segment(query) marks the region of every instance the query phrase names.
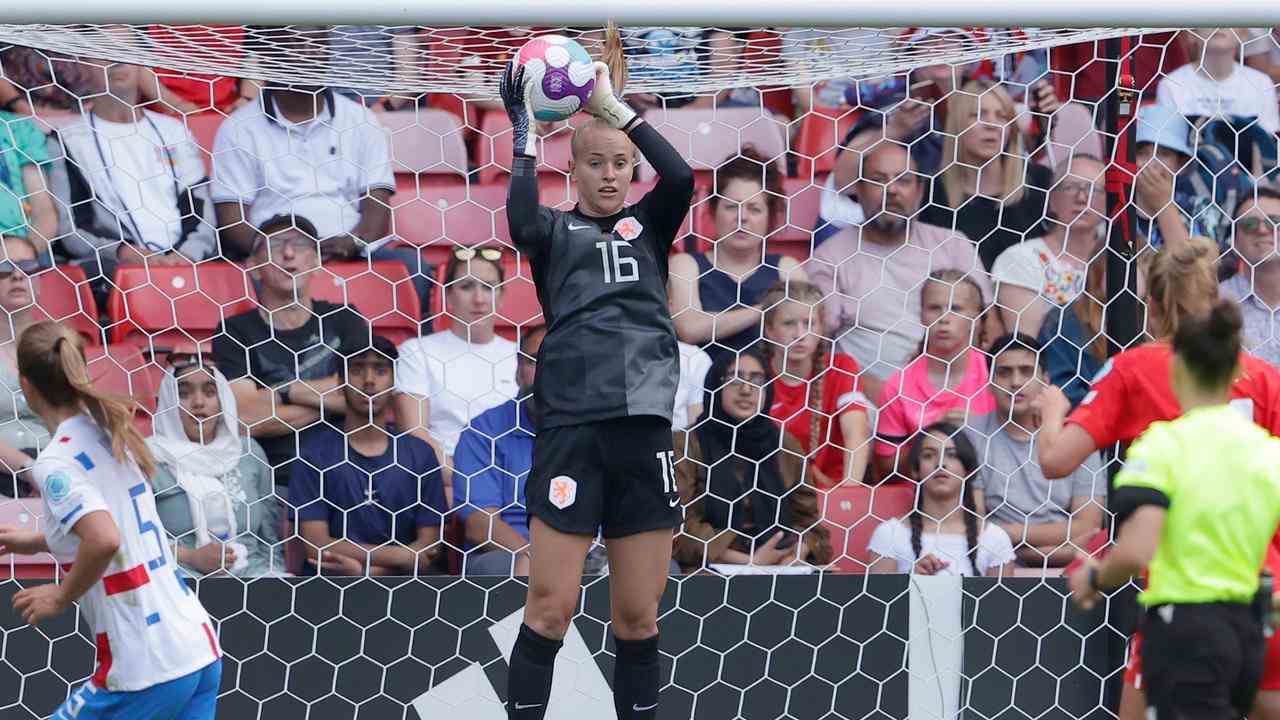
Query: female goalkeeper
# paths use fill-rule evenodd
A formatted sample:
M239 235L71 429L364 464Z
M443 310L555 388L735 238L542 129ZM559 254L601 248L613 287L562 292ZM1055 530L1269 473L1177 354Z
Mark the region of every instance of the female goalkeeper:
M1147 703L1156 720L1180 718L1233 719L1249 714L1263 674L1265 652L1264 614L1254 602L1259 589L1259 572L1280 519L1280 441L1229 405L1233 382L1240 368L1241 316L1234 304L1224 300L1215 305L1208 316L1185 320L1173 336L1172 386L1184 414L1176 420L1152 424L1130 448L1125 468L1118 474L1112 499L1119 529L1117 543L1102 565L1088 559L1069 579L1076 604L1090 609L1103 590L1119 586L1149 566L1149 583L1138 599L1145 608L1142 651Z
M1171 420L1181 414L1181 405L1170 383L1171 342L1180 328L1195 317L1204 317L1217 300L1217 245L1205 238L1193 238L1183 245L1167 247L1155 256L1147 272L1147 325L1159 339L1122 352L1110 359L1094 379L1086 399L1072 413L1070 403L1057 387L1048 388L1038 400L1042 423L1037 445L1042 469L1048 479L1069 476L1093 451L1132 442L1154 422ZM1280 436L1280 372L1257 357L1241 353L1238 360L1239 372L1230 386L1232 404L1273 435ZM1141 626L1132 638L1119 711L1120 720L1142 720L1145 710ZM1280 633L1271 640L1257 709L1262 720L1280 720Z
M537 432L532 466L526 486L526 503L531 519L529 590L523 622L511 657L507 704L509 719L542 719L547 711L554 660L578 603L583 562L594 537L602 530L609 556L612 621L616 659L613 685L618 719L654 719L658 707L659 671L657 613L672 558L673 529L682 522L673 466L672 415L679 372L677 341L667 302L668 254L689 207L694 187L693 171L663 138L614 95L606 64L596 63L596 85L585 109L596 118L574 132L570 170L580 198L574 210L563 212L539 206L533 139L523 69L507 66L500 93L512 123L515 151L507 205L512 240L530 261L547 328L538 358L534 392ZM636 205L624 205L639 148L661 179Z

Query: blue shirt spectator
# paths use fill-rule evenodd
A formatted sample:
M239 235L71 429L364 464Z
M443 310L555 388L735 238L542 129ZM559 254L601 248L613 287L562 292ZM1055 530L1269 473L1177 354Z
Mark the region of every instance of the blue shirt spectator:
M538 328L524 334L517 363L516 378L519 387L518 398L488 410L472 419L460 437L454 453L453 491L458 517L463 521L468 551L463 573L473 575L527 574L528 557L521 552L529 542L529 523L525 499L525 484L532 461L537 412L532 393L537 356L545 330Z
M448 510L437 457L429 445L420 439L397 432L387 421L387 408L394 386L395 345L376 335L368 349L347 356L342 372L342 393L348 407L342 430L321 424L303 436L299 462L293 463L289 493L301 534L307 543L308 562L335 574L411 574L424 572L438 554L443 519Z

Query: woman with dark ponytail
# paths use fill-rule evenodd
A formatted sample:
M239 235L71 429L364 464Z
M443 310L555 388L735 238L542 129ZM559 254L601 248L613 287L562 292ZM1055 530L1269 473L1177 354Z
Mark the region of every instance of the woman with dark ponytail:
M54 716L86 720L109 717L178 717L202 720L214 718L221 673L220 651L205 610L176 572L177 565L157 514L149 477L156 470L153 456L133 424L134 402L102 393L92 384L78 335L55 321L35 322L22 333L17 348L18 380L29 405L49 429L52 438L31 468L45 506L41 533L0 526L0 554L52 553L60 563L74 563L60 583L30 587L14 595L13 608L31 625L64 613L77 602L95 638L97 667L93 677L72 695Z
M973 491L974 477L980 470L977 453L967 435L956 425L940 421L920 431L909 448L908 465L912 477L918 484L917 499L914 509L903 520L892 518L881 524L873 533L869 546L873 559L870 572L912 572L928 575L998 576L1012 574L1016 557L1009 536L997 524L984 522L978 512Z
M1091 609L1103 592L1128 584L1132 577L1149 568L1150 574L1138 601L1145 609L1141 651L1149 718L1242 718L1255 710L1254 701L1264 669L1267 646L1264 630L1271 600L1258 578L1280 519L1280 441L1232 405L1232 386L1241 370L1241 314L1233 302L1217 302L1206 315L1183 319L1173 336L1169 376L1183 414L1178 419L1153 423L1130 447L1126 464L1115 479L1112 501L1117 529L1117 542L1102 564L1088 558L1069 579L1073 597L1080 608Z

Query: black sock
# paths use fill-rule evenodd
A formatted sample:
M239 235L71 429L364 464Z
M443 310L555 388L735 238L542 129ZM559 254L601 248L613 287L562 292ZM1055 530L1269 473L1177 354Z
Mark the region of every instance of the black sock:
M544 637L522 623L510 660L507 694L507 714L509 720L544 720L551 691L555 657L564 642Z
M659 688L659 653L658 634L642 640L624 640L614 637L616 652L613 693L618 720L654 720L657 715Z

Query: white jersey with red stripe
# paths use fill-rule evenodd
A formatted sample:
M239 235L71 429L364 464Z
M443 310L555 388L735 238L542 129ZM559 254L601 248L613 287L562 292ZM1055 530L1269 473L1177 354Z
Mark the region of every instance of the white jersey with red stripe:
M89 416L81 414L61 423L33 466L33 480L39 484L46 510L42 525L50 551L62 563L74 561L80 538L70 531L79 519L97 510L109 513L119 530L120 546L100 581L79 599L79 607L96 640L98 663L92 680L101 688L112 691L138 691L197 671L221 656L208 614L177 572L177 565L157 514L151 486L135 462L119 463L112 455L109 438Z

